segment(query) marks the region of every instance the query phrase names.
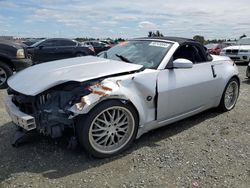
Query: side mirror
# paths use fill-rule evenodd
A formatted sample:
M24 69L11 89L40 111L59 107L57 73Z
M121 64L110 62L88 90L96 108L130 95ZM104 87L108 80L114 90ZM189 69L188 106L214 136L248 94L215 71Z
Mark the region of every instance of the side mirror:
M192 68L193 66L193 64L190 60L186 59L180 58L173 61L173 68Z
M99 53L98 52L97 57L99 57L107 58L107 51L103 51Z
M45 47L41 45L41 46L38 47L40 50L44 48Z

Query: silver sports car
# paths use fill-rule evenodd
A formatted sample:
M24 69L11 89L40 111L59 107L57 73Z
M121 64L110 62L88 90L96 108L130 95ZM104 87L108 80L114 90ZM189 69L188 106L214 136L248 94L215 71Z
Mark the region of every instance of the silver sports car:
M239 80L237 67L228 57L216 56L211 56L200 43L190 39L170 37L162 37L160 38L140 38L123 42L96 57L90 56L55 61L33 66L14 75L8 81L9 88L6 103L6 108L13 121L24 133L28 131L35 130L42 134L51 136L53 138L61 137L66 132L72 132L72 138L76 139L85 150L94 156L102 158L118 154L126 149L137 138L149 131L186 118L210 108L219 107L224 111L233 110L239 94Z

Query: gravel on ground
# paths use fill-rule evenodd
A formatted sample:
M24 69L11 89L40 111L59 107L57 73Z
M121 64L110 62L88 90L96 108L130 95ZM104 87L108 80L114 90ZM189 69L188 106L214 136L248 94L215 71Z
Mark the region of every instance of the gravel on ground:
M32 141L17 148L10 146L15 132L15 128L7 114L4 107L4 97L7 95L5 90L0 90L0 188L5 187L83 187L89 188L94 187L192 187L238 187L246 188L250 186L250 80L245 77L246 65L238 65L240 72L241 84L240 95L235 109L229 112L222 113L215 109L212 109L192 117L156 130L146 134L136 141L132 147L124 153L118 156L107 159L96 159L92 158L86 153L79 148L72 150L67 149L67 145L65 139L55 141L45 137L37 137L31 138Z

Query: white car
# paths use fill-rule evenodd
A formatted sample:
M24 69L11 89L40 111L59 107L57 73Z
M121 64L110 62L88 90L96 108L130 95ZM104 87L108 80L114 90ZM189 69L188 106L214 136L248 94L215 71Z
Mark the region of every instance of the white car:
M225 56L227 56L231 58L232 60L237 61L246 62L250 62L250 38L246 38L248 37L244 38L243 38L238 41L237 41L236 45L230 46L225 48L221 51L220 55Z
M239 80L237 67L228 57L216 56L210 56L201 44L190 39L167 37L163 38L143 38L130 40L119 44L105 52L101 53L99 57L88 56L55 61L34 66L16 74L8 80L9 89L6 101L6 108L13 122L25 131L35 130L45 135L49 135L54 138L62 136L64 132L72 130L72 138L77 138L82 147L95 157L108 157L122 152L137 138L149 131L183 119L211 108L218 107L225 111L233 110L239 94Z

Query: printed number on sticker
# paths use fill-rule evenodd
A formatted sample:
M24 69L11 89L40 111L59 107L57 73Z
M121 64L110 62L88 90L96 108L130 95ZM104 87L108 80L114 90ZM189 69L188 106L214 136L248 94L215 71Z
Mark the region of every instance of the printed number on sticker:
M148 45L150 46L154 46L158 47L167 48L169 47L169 44L162 42L152 42Z

